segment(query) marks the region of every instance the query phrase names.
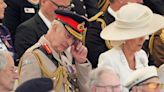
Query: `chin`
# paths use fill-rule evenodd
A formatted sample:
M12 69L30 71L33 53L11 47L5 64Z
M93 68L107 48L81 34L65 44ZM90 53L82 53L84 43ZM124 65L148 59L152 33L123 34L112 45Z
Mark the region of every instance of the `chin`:
M4 15L0 15L0 19L3 19L4 17Z

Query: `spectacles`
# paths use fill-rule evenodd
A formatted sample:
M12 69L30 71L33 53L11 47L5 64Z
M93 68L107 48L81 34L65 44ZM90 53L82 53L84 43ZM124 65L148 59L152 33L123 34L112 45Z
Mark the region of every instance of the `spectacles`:
M71 6L70 5L66 6L60 5L51 0L49 0L52 4L58 7L58 9L66 10L70 10L71 8Z
M123 88L121 85L113 85L115 86L111 85L103 85L105 86L100 85L96 85L96 87L103 88L108 91L113 92L117 91L115 92L121 92Z
M158 88L163 89L164 88L164 84L151 82L150 83L140 84L141 85L147 85L150 89L154 89Z

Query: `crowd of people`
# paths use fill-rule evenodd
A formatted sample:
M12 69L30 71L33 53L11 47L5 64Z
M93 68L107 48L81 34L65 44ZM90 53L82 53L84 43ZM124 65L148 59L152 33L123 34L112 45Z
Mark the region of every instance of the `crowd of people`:
M164 53L164 5L164 1L160 0L0 0L0 63L0 92L164 92Z

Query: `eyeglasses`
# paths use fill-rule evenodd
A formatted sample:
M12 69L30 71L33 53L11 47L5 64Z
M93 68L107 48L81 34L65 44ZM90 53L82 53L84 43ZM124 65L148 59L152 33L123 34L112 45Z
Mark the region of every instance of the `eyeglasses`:
M51 0L49 0L52 4L58 7L58 9L66 10L70 10L71 8L71 6L70 5L66 6L60 5Z
M111 85L102 85L104 86L100 85L96 85L96 87L103 88L108 91L113 92L121 92L123 88L121 85L113 85L115 86Z
M140 84L142 86L143 85L147 85L150 89L154 89L158 88L163 89L164 88L164 84L151 82L150 83Z

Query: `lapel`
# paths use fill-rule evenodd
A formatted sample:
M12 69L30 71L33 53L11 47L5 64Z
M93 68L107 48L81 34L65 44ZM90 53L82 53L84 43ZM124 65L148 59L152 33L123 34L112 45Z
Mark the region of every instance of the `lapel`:
M37 33L38 31L38 35L42 36L42 35L47 33L48 29L48 28L44 22L38 14L37 13L34 17L34 21L36 22L38 28Z
M110 13L109 14L107 10L104 14L104 19L107 25L115 21L115 19Z

